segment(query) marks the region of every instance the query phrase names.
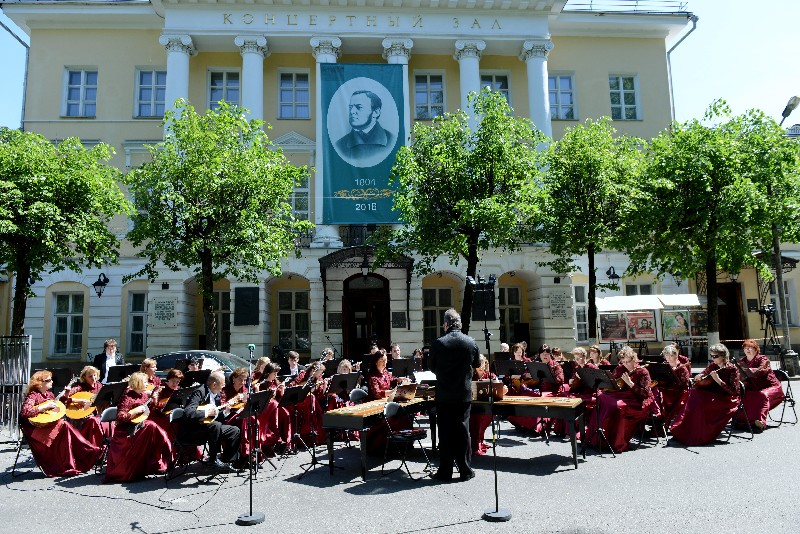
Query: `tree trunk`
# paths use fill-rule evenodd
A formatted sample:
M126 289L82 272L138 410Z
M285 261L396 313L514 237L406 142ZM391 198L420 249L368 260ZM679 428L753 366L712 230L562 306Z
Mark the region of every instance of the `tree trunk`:
M462 331L465 335L469 333L474 295L473 289L469 282L465 282L465 287L461 313L462 323ZM467 269L467 276L476 279L477 273L478 256L477 251L477 239L471 239L468 246Z
M22 262L17 264L17 270L15 273L15 285L13 307L13 315L11 333L12 336L19 336L24 335L24 325L26 312L28 284L31 272L30 266L26 263Z
M708 332L708 342L709 346L720 342L719 335L719 319L717 303L718 299L717 272L716 256L714 252L710 252L706 262L707 306Z
M587 249L589 285L588 290L588 341L593 344L597 342L597 318L596 295L596 290L597 280L595 262L595 247L594 243L590 243Z
M206 350L218 350L218 341L216 318L213 305L213 284L212 255L210 249L206 248L201 252L201 288L202 304L206 336Z

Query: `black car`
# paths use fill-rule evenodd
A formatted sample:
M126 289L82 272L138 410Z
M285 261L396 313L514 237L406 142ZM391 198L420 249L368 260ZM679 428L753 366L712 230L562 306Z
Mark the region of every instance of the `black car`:
M194 359L202 360L201 369L208 369L213 371L222 368L227 375L237 368L242 367L247 368L249 364L246 360L234 354L220 351L196 350L190 350L186 351L177 351L160 355L153 357L157 364L157 370L156 374L161 377L165 376L168 370L174 368L185 370L187 360Z

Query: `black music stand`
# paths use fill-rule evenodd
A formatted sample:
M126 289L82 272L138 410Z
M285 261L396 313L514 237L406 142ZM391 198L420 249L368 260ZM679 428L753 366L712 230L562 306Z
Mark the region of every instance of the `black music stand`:
M517 376L521 376L525 371L525 362L518 360L501 360L494 362L497 370L496 373L498 377Z
M197 385L205 385L211 373L211 369L204 369L206 370L186 371L183 378L180 383L180 388L191 388Z
M413 359L393 359L392 362L392 376L397 378L402 377L410 377L414 381L414 376L413 374L415 362Z
M140 371L140 364L126 364L122 365L116 365L108 368L107 378L106 383L117 382L123 381L132 374Z
M337 360L333 359L331 360L327 360L322 362L324 366L325 370L323 376L325 378L330 377L336 375L340 361L341 360Z
M618 366L619 365L610 364L608 365L599 365L598 367L600 370L613 372Z
M597 431L601 439L598 453L602 454L602 446L604 441L614 457L616 456L613 448L607 438L604 429L600 427L599 395L600 389L613 390L619 390L616 380L612 378L609 371L585 367L577 368L577 372L583 384L587 385L595 390L595 415L597 427ZM586 444L584 440L583 449L585 453Z
M343 398L347 398L349 391L355 388L359 374L358 372L352 372L354 373L336 374L331 378L328 389L328 394L335 394L339 395Z
M295 440L299 441L307 450L308 448L300 435L298 421L299 417L298 408L298 404L304 401L310 392L309 389L303 386L293 386L284 388L284 393L278 407L286 408L293 407L294 423L294 427L295 431L292 437L291 449L296 449L296 445Z
M108 383L103 385L96 395L91 406L100 407L104 405L116 406L120 398L124 393L127 387L127 382L119 381L120 382Z
M258 438L260 436L258 416L266 407L274 396L275 391L271 389L252 394L248 396L248 400L245 406L242 410L234 419L242 419L247 418L249 422L248 424L250 448L250 464L254 471L254 476L257 476L258 469L260 464L254 460L256 450L260 449L260 444ZM273 469L277 469L270 459L265 457L264 459L271 465Z
M195 387L180 387L172 393L164 406L163 411L166 413L176 408L180 408L184 407L192 391L194 391Z
M525 366L532 378L536 379L541 383L545 383L556 384L556 381L548 364L541 362L524 362Z
M665 363L661 363L657 364L649 364L647 368L652 380L658 381L659 386L664 385L670 386L677 383L676 377L670 365Z

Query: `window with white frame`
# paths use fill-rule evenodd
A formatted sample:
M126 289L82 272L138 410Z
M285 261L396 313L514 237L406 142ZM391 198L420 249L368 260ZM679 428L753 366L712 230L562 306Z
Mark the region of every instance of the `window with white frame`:
M290 201L295 218L299 220L309 220L309 197L310 193L309 186L309 179L308 175L303 176L295 187L291 196Z
M145 354L146 344L147 310L147 292L135 292L131 291L128 297L128 340L127 353L141 355Z
M278 330L279 346L285 350L306 351L310 350L310 290L279 290L278 295Z
M278 117L281 119L310 119L310 93L309 74L306 72L281 72L279 78L279 113Z
M588 314L588 286L580 285L573 286L574 294L574 299L575 321L577 333L577 340L579 343L588 341L589 337Z
M415 73L415 119L420 120L427 120L444 115L445 109L444 75L440 73Z
M481 87L488 87L493 91L497 91L503 94L510 105L511 102L511 94L509 81L509 77L507 74L493 73L481 73Z
M216 323L217 331L217 350L229 352L231 344L231 299L229 290L214 290L212 300ZM204 333L207 334L204 326Z
M783 298L786 308L786 312L789 325L797 325L797 319L795 311L796 307L794 300L795 291L794 290L794 282L791 280L783 280L784 290ZM776 286L776 281L770 282L770 300L773 305L775 310L774 315L775 324L784 324L783 318L781 312L777 299Z
M136 74L136 86L135 117L163 117L165 109L166 75L166 70L137 69Z
M223 100L234 105L240 105L240 72L231 70L220 70L218 71L210 71L208 81L209 92L208 109L215 110L219 108L219 103Z
M514 325L521 322L521 292L519 287L499 287L499 294L500 335L500 340L512 344L517 341L514 336Z
M642 295L653 295L653 283L633 284L627 284L626 282L625 287L625 296Z
M638 120L641 116L638 104L638 84L636 76L611 75L609 78L610 100L611 106L611 116L613 120Z
M65 96L63 112L64 116L73 117L96 117L97 86L98 82L98 71L85 69L67 69L65 75Z
M550 116L552 120L575 120L577 116L576 110L574 86L574 77L571 75L550 75L548 78L548 92L549 98Z
M444 312L453 306L452 288L423 288L423 341L424 345L429 345L434 341L442 334L443 318Z
M84 316L84 295L80 293L55 293L54 298L54 312L53 317L54 323L53 354L60 356L80 356L82 351Z

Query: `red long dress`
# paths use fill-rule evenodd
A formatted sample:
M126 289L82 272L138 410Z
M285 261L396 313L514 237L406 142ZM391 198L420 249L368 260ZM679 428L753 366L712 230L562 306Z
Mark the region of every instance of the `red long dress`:
M735 366L728 361L723 369L712 362L701 374L706 375L715 369L723 383L722 387L715 383L708 388L702 387L695 387L691 389L684 409L677 416L672 426L672 436L679 441L690 446L703 445L714 441L737 410L738 406L738 395L739 373Z
M137 425L131 423L130 411L148 401L149 397L145 392L139 394L128 388L118 403L117 422L112 440L109 446L105 481L130 481L143 478L148 475L164 472L172 458L172 446L169 436L158 424L148 419Z
M381 373L374 369L368 376L368 400L373 400L382 399L386 397L388 391L397 385L398 380L392 377L391 373L385 370ZM367 430L366 442L367 448L367 454L375 456L383 456L388 438L388 429L386 423L382 422ZM392 426L393 430L407 429L411 427L410 422L403 418L396 418L392 420Z
M482 414L470 413L469 429L472 453L476 455L485 455L488 451L489 447L484 441L484 437L487 427L491 424L492 416L487 414ZM472 381L483 380L496 380L494 373L489 373L479 376L478 371L474 369Z
M258 417L259 425L259 438L262 450L266 455L270 456L274 455L275 446L281 443L285 445L291 443L292 426L289 411L284 407L280 407L280 402L282 398L282 394L278 392L279 383L276 379L262 386L262 390L268 388L274 391L274 395L267 405Z
M101 452L100 448L87 441L76 429L63 418L45 426L34 426L27 419L38 414L36 406L47 401L54 400L54 394L49 391L45 393L35 390L26 396L21 409L21 430L27 441L36 462L46 476L51 477L61 477L72 476L86 472L95 464Z
M101 447L104 435L100 420L100 415L95 413L82 419L77 420L69 419L69 421L81 434L85 439L97 447ZM92 387L83 382L72 388L59 399L66 405L70 404L71 399L76 393L85 392L95 394L101 389L102 383L96 381Z
M759 421L763 429L766 425L767 416L772 409L782 403L784 399L784 393L780 383L771 367L769 359L765 355L759 354L749 361L744 357L737 361L742 368L749 368L754 375L744 380L746 388L744 399L744 410L751 425Z
M551 397L556 396L565 391L564 384L564 374L560 364L557 361L551 360L547 364L556 383L540 383L537 389L531 389L523 385L527 375L523 375L518 394L523 396L544 397ZM538 431L551 427L552 420L547 418L516 416L508 416L508 421L512 423L515 427Z
M690 370L684 365L679 363L676 367L672 369L676 379L675 384L661 385L653 388L654 394L659 401L661 406L664 424L668 427L671 422L684 408L689 395L689 390L691 379Z
M633 388L624 385L622 390L602 392L598 397L599 427L604 429L606 437L616 453L623 452L628 450L630 440L638 426L651 414L658 414L658 407L652 392L650 375L646 368L638 367L628 374L633 382ZM592 444L597 447L601 447L602 441L598 432L598 422L596 416L590 416L587 428L587 436ZM623 368L615 370L614 374L615 378L620 378L627 369Z

